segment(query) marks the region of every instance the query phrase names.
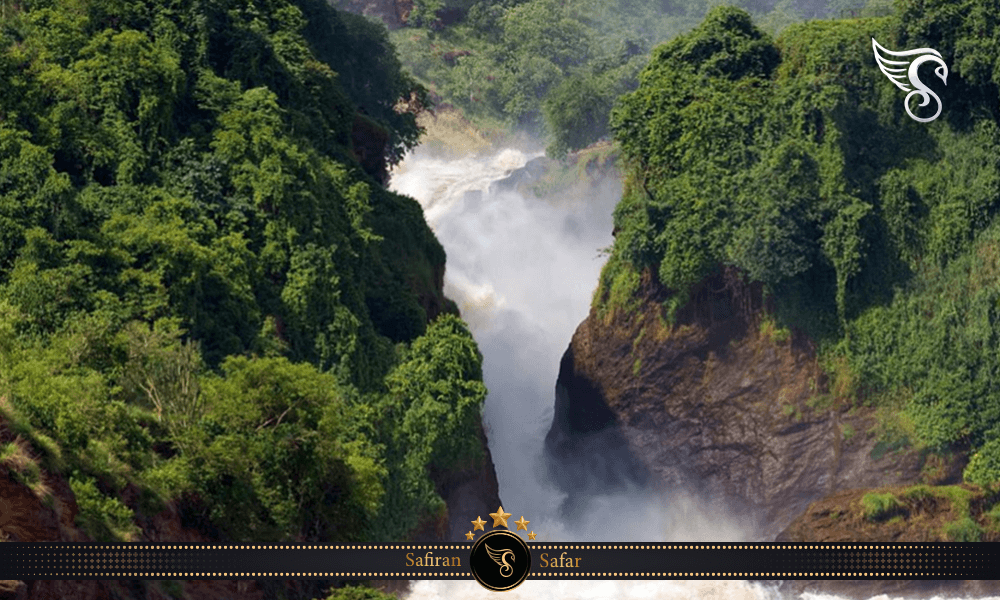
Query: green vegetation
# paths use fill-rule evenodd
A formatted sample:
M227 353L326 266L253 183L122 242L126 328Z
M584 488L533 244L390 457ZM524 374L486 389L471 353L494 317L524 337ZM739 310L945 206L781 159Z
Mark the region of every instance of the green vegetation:
M966 517L947 524L944 529L945 536L948 541L957 542L977 542L981 541L985 530L969 517Z
M0 421L19 441L0 449L0 463L44 497L40 466L67 478L80 508L76 523L97 540L136 540L139 522L171 501L215 539L230 541L399 541L413 535L421 516L441 513L431 473L467 465L480 458L481 358L466 326L452 314L428 314L425 307L450 306L437 286L446 258L416 202L383 189L385 170L418 142L416 115L427 103L425 90L403 71L383 26L332 9L322 0L123 1L89 0L36 0L6 5L0 24L0 309Z
M359 586L349 586L333 590L326 600L395 600L397 596L379 591L369 587Z
M983 486L1000 481L1000 439L995 438L989 440L972 455L965 471L965 479L971 483Z
M971 510L971 501L982 494L957 486L934 486L918 485L907 489L903 493L904 498L915 501L923 500L934 497L947 500L951 504L951 508L954 518L943 525L942 538L947 541L966 542L979 542L986 531L974 519Z
M97 487L95 479L87 478L82 480L73 478L69 483L76 499L79 510L76 520L77 524L97 541L107 543L118 541L139 541L137 536L139 529L133 522L134 512L122 503L120 499L103 494Z
M925 541L928 534L941 541L974 542L993 539L998 530L996 526L996 509L997 489L992 487L915 485L911 487L865 493L860 500L859 524L862 530L877 536L892 531L894 535L914 536ZM831 518L837 518L831 510Z
M885 433L872 458L909 445L941 452L961 446L973 449L966 479L983 484L1000 479L1000 354L996 308L1000 303L1000 224L1000 114L997 110L999 32L986 1L924 2L898 0L892 15L877 18L817 21L787 26L777 41L757 27L746 12L729 6L712 9L697 28L655 48L635 90L621 97L612 113L611 125L626 169L625 193L615 212L616 239L593 300L600 315L629 305L621 290L648 276L670 291L667 316L672 322L696 285L727 267L763 284L775 307L764 333L795 326L817 341L835 400L871 405L883 412ZM943 116L930 124L916 123L904 113L903 96L871 63L871 36L894 48L931 47L940 51L951 68L947 88L924 77L943 97ZM867 14L887 14L873 4Z
M787 327L783 327L779 325L772 316L767 315L762 319L759 327L760 335L771 344L779 345L787 343L791 337L791 332Z
M567 151L584 147L607 134L607 117L616 96L634 86L635 76L642 65L647 44L638 34L625 37L621 28L616 36L598 34L598 25L611 19L614 7L598 2L569 4L553 0L533 0L529 2L480 2L468 9L462 22L450 28L399 29L392 37L414 75L436 91L446 103L458 107L474 121L499 127L523 129L537 135L549 131L553 133L550 152L562 157ZM410 25L426 25L417 18Z
M640 278L639 272L627 264L620 264L611 267L612 262L621 260L612 253L602 272L602 284L595 290L594 301L598 308L597 315L607 323L618 310L627 314L632 312L641 305L639 294ZM606 275L614 278L605 284L603 279ZM604 294L603 299L598 294Z
M51 493L41 476L41 468L38 463L31 455L30 451L21 438L17 437L14 441L0 447L0 466L6 467L12 478L16 481L29 487L36 496L45 503L51 503L52 499Z
M861 503L865 518L871 521L884 520L895 515L901 510L902 506L897 498L891 493L867 493L862 498Z
M989 520L989 530L995 532L1000 530L1000 503L995 503L986 514Z
M920 500L929 498L934 495L930 486L921 484L905 489L902 495L905 499Z
M802 410L795 404L791 402L786 402L779 400L782 412L783 415L790 418L796 422L801 422L803 418Z
M421 81L441 97L442 103L462 109L463 114L487 129L519 129L547 139L549 156L563 157L610 135L609 116L617 97L638 87L638 73L648 61L650 48L696 26L715 2L708 0L637 1L633 0L582 0L571 2L552 0L416 0L406 26L391 35L408 69ZM820 16L812 2L783 0L765 12L754 15L768 31L776 32L807 17ZM737 4L755 10L762 6L758 3L738 0ZM448 25L435 16L449 14Z
M970 503L973 493L966 489L958 486L939 486L933 489L935 494L941 497L947 498L952 504L953 511L962 518L966 517L970 515Z

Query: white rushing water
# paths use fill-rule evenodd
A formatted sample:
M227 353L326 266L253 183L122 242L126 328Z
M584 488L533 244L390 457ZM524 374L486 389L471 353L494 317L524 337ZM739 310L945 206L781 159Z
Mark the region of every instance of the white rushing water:
M562 522L558 509L564 495L546 481L542 457L543 442L553 417L554 389L560 360L578 324L586 317L603 261L598 249L611 245L612 211L621 193L617 182L587 198L566 198L553 203L508 192L496 192L495 182L539 155L508 149L485 158L440 159L414 152L393 172L391 189L415 198L423 207L427 220L448 253L444 292L458 303L484 357L484 377L489 393L484 409L484 420L505 511L528 520L539 541L751 541L753 533L724 514L714 514L684 496L661 498L625 493L595 499L587 516L572 523ZM769 585L740 581L528 581L504 595L504 600L632 599L709 600L785 600ZM473 600L496 596L473 581L412 581L409 600ZM838 600L837 596L806 594L799 600ZM871 600L896 600L884 595Z

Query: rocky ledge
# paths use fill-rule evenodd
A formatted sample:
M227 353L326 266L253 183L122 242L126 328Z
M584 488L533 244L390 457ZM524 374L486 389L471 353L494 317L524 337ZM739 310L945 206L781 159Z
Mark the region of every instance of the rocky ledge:
M998 491L966 485L929 486L920 484L911 486L894 486L871 489L852 489L836 492L814 502L783 531L777 536L777 541L797 543L878 542L1000 541L1000 521L997 507ZM864 600L882 594L892 597L902 596L909 599L994 597L1000 595L1000 580L961 580L943 581L909 580L857 581L795 580L781 582L782 591L797 596L804 592L834 594L846 598Z

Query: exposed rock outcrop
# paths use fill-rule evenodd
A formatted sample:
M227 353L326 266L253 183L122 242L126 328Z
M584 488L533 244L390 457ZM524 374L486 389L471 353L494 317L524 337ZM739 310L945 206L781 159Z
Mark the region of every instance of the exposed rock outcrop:
M1000 535L986 509L996 502L996 497L974 486L960 485L936 487L922 486L843 490L829 495L813 503L777 536L777 541L799 543L896 542L995 541L1000 541ZM864 503L880 497L885 508L874 516ZM976 536L976 541L962 536Z
M1000 531L994 517L989 514L998 501L997 492L963 484L950 486L918 486L843 490L826 496L814 502L783 531L779 534L776 541L793 543L886 542L1000 541ZM1000 595L1000 580L966 580L944 581L905 580L866 581L795 580L781 582L782 591L798 597L803 592L834 594L845 598L864 600L883 593L891 597L903 596L909 599L942 598L980 598Z
M578 328L562 361L557 384L555 418L546 442L555 478L572 496L605 486L632 483L696 494L745 519L747 536L770 541L814 501L837 490L919 482L924 461L917 452L884 452L873 429L876 421L872 410L850 409L830 393L810 342L802 335L786 335L761 320L761 290L736 286L721 273L699 285L673 329L664 322L661 304L667 293L646 273L635 309L600 315L595 308ZM949 465L942 479L954 478L961 466Z

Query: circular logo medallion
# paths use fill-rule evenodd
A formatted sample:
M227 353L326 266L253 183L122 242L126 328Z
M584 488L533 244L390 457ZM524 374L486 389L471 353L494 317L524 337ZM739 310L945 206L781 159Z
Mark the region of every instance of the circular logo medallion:
M509 531L495 530L480 537L472 547L470 559L471 570L476 580L483 586L492 591L506 591L515 588L525 580L531 568L531 555L527 544L517 535Z

